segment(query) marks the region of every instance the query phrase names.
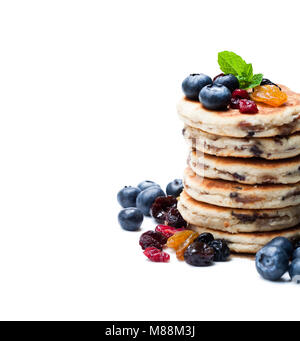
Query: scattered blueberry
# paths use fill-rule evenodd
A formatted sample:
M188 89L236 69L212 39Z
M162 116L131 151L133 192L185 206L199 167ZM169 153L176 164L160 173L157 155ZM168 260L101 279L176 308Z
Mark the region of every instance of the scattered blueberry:
M179 196L183 189L183 184L181 179L175 179L167 185L166 190L167 195L171 195L177 197Z
M154 186L153 186L144 190L137 196L136 205L143 213L144 215L149 216L150 216L150 209L156 198L161 196L165 196L165 194L160 187Z
M212 80L209 76L202 74L192 74L187 77L184 80L182 84L182 89L186 97L193 100L198 100L199 96L199 93L203 87L209 84L212 84Z
M232 92L236 89L240 88L239 87L239 82L237 78L232 74L226 74L228 75L223 75L216 78L214 82L214 84L220 84L225 86Z
M290 259L293 253L294 249L292 242L288 239L283 237L277 237L275 238L266 245L277 246L283 249L286 253Z
M292 259L300 258L300 247L299 247L295 249L293 253Z
M229 89L227 87L220 84L215 84L211 85L208 85L203 88L200 92L199 97L200 102L202 103L205 108L212 110L223 110L227 108L227 107L230 103L231 97L231 93Z
M289 264L289 259L286 253L282 248L277 246L267 245L260 250L256 255L256 268L260 275L264 278L268 280L275 281L280 279L284 273L288 270Z
M208 244L214 240L214 236L210 233L203 233L201 234L197 237L195 241L200 242L204 242L202 243Z
M219 262L223 262L227 260L230 255L230 250L225 240L217 239L210 242L209 245L210 246L214 249L215 253L214 257L214 261Z
M149 180L144 180L146 181L141 181L143 182L139 183L137 187L142 191L146 189L154 186L159 187L160 187L159 185L154 182Z
M298 284L300 284L300 258L297 258L292 261L292 262L289 269L289 273L291 280L297 283Z
M126 208L120 211L118 218L119 223L124 230L131 231L138 231L143 221L143 216L142 212L138 209L134 207L130 207L132 208Z
M136 200L137 196L141 191L140 189L136 187L126 186L124 188L119 191L117 195L117 199L120 205L124 208L131 207L135 207L136 205Z

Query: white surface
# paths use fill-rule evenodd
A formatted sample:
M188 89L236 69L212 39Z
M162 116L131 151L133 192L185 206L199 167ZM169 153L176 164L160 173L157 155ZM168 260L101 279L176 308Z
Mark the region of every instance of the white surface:
M235 51L253 64L255 72L262 72L273 80L286 84L299 92L299 6L296 1L253 1L243 4L239 1L52 1L13 1L0 3L0 147L1 166L0 175L0 319L112 319L117 320L272 319L298 319L299 287L290 283L270 283L260 279L252 262L247 259L234 259L229 263L198 269L176 261L174 254L170 264L152 264L145 259L137 243L140 233L129 233L121 230L117 222L118 205L116 201L116 192L126 184L134 185L145 179L151 179L165 186L168 181L181 176L186 161L186 149L181 133L182 125L176 115L175 104L181 94L180 83L189 72L204 72L213 76L218 74L217 52L226 49ZM154 227L152 221L145 220L142 231Z

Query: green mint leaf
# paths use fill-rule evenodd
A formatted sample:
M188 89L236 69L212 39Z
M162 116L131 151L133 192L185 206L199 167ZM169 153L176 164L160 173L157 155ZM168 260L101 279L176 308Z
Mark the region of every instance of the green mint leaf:
M223 51L218 54L218 62L223 73L227 74L231 74L235 75L238 79L240 84L240 89L246 89L253 88L261 83L263 76L262 74L257 74L253 75L253 68L251 63L247 64L242 58L233 52L229 51Z
M223 51L218 53L218 62L223 73L228 74L230 73L236 76L242 74L245 69L247 65L245 61L239 56L233 52L227 51Z
M247 89L252 88L253 88L260 85L263 78L263 74L255 74L252 78L252 79L247 86Z
M246 78L247 80L251 80L253 77L253 69L252 64L246 64L244 69L242 73L242 76Z

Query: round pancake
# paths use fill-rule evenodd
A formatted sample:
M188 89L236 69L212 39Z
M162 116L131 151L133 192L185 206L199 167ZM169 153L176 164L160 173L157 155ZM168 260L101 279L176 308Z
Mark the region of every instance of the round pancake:
M206 132L223 136L238 137L267 137L279 135L287 135L300 130L300 120L297 119L300 117L300 95L292 91L285 86L281 86L283 91L287 93L288 99L286 103L279 107L274 107L264 104L256 103L259 111L257 114L243 114L235 109L231 109L224 111L215 111L206 109L201 103L184 98L181 99L177 106L177 110L180 118L188 125L202 130Z
M247 185L229 181L205 178L196 175L189 167L185 170L183 179L185 191L195 200L200 201L219 206L249 209L261 209L282 208L284 207L300 205L300 182L292 185L290 184L282 185L278 184L258 185Z
M208 154L224 157L240 157L244 158L259 157L266 159L280 159L293 157L300 154L300 132L298 132L288 136L280 136L264 138L243 138L225 137L208 133L196 128L186 126L183 130L183 134L187 142L191 147Z
M247 159L243 158L219 157L192 150L189 156L188 162L193 171L202 177L227 180L247 184L265 184L269 183L286 184L296 183L300 181L300 155L293 158L279 160L266 160L259 158L251 158Z
M208 232L213 234L216 239L223 239L227 241L228 245L232 252L239 253L249 253L254 254L258 252L261 248L273 239L280 236L290 239L291 241L300 240L300 227L299 225L293 228L287 229L282 231L259 233L247 233L231 234L226 232L220 231L216 231L200 226L190 225L189 228L201 234L201 233Z
M194 200L184 191L183 191L178 202L178 209L182 216L189 224L207 227L211 229L225 231L230 233L249 232L262 232L280 230L295 226L300 223L300 206L293 206L285 208L275 209L254 210L234 208L221 207Z

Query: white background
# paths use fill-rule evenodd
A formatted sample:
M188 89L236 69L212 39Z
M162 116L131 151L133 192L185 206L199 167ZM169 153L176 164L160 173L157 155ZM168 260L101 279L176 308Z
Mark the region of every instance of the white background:
M177 261L173 254L171 264L154 264L146 260L138 244L139 233L123 232L116 221L119 208L116 199L117 191L125 185L134 185L145 179L152 179L164 186L176 177L181 177L186 162L187 150L181 135L182 124L177 117L175 106L181 94L181 80L191 72L203 72L213 76L218 74L217 52L227 49L234 51L253 64L255 73L261 72L276 82L283 83L300 92L299 75L299 7L296 1L154 1L12 1L0 2L0 159L0 319L103 320L130 320L299 319L299 287L291 283L272 283L261 280L255 270L254 262L248 259L237 259L208 268L194 268ZM154 228L153 221L146 219L141 231Z

